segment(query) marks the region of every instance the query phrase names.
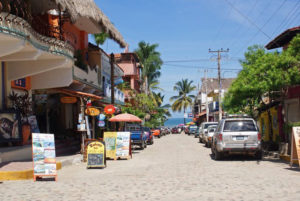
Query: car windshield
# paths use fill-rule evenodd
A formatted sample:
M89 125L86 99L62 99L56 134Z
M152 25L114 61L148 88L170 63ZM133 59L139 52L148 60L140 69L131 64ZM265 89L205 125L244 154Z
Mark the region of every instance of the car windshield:
M206 124L204 125L204 129L206 129L210 126L215 125L217 125L217 123L215 124Z
M224 132L232 132L249 131L257 131L257 129L253 121L251 120L238 120L234 121L226 121L224 127Z

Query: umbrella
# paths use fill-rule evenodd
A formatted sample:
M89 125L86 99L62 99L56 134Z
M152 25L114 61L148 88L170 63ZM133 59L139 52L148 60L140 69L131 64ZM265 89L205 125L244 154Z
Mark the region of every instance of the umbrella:
M131 114L130 114L124 113L126 114L120 114L113 117L108 121L112 122L141 122L143 121L139 118Z
M192 122L188 122L190 123L187 123L187 125L194 125L196 123Z

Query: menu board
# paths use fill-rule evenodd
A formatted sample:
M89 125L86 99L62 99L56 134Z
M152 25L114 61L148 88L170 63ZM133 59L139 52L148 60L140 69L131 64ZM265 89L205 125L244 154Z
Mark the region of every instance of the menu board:
M95 141L97 142L93 142L89 143L88 147L87 148L87 168L94 167L106 167L105 152L105 147L104 143L103 143L99 141Z
M116 157L116 146L117 132L104 132L104 139L106 150L106 157L109 158L115 159Z
M293 163L293 161L298 160L298 164L300 165L300 127L293 127L292 139L291 139L292 141L291 146L292 144L291 149L291 166Z
M130 154L130 132L117 132L116 149L116 156L119 157L128 157Z
M57 175L56 166L56 156L55 149L54 136L53 134L33 133L32 134L32 152L33 158L34 174L34 178L37 176L55 176Z

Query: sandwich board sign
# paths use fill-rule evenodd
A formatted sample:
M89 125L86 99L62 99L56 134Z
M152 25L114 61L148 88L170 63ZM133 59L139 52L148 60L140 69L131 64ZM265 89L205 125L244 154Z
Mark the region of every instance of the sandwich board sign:
M34 181L36 181L36 178L41 177L47 177L51 176L55 177L55 181L57 181L56 157L54 138L54 134L32 133L32 149L33 167L34 171L33 172Z
M300 127L293 127L292 137L291 140L292 140L291 145L291 159L290 164L292 168L293 162L294 161L298 161L299 166L300 164Z
M88 144L87 151L87 168L96 167L106 167L105 150L105 146L103 142L97 141L96 142L92 142Z
M122 158L129 159L131 156L130 136L130 132L117 132L116 149L116 157L118 158Z
M106 158L115 159L116 159L116 144L117 136L117 132L104 132L104 139L106 150Z

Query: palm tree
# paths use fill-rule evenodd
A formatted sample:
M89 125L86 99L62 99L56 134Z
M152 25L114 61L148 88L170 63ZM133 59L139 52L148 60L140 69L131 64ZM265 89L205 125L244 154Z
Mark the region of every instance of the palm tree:
M141 64L143 65L142 72L143 89L144 93L149 94L150 92L150 84L158 80L156 79L160 77L160 70L162 63L162 61L160 57L160 53L155 49L158 47L158 44L154 44L150 45L151 44L144 42L146 41L140 41L138 45L138 49L135 50L135 51L139 58Z
M109 36L109 34L105 32L101 32L103 33L93 34L93 36L95 41L98 47L101 45L103 45L106 40Z
M192 91L196 89L196 86L192 86L193 81L189 81L188 79L182 79L182 80L177 82L173 88L173 90L178 92L178 95L170 98L170 101L174 101L171 107L173 111L176 111L181 112L182 108L185 114L187 108L191 106L195 97L194 95L189 95ZM186 122L184 117L184 119L184 125Z

